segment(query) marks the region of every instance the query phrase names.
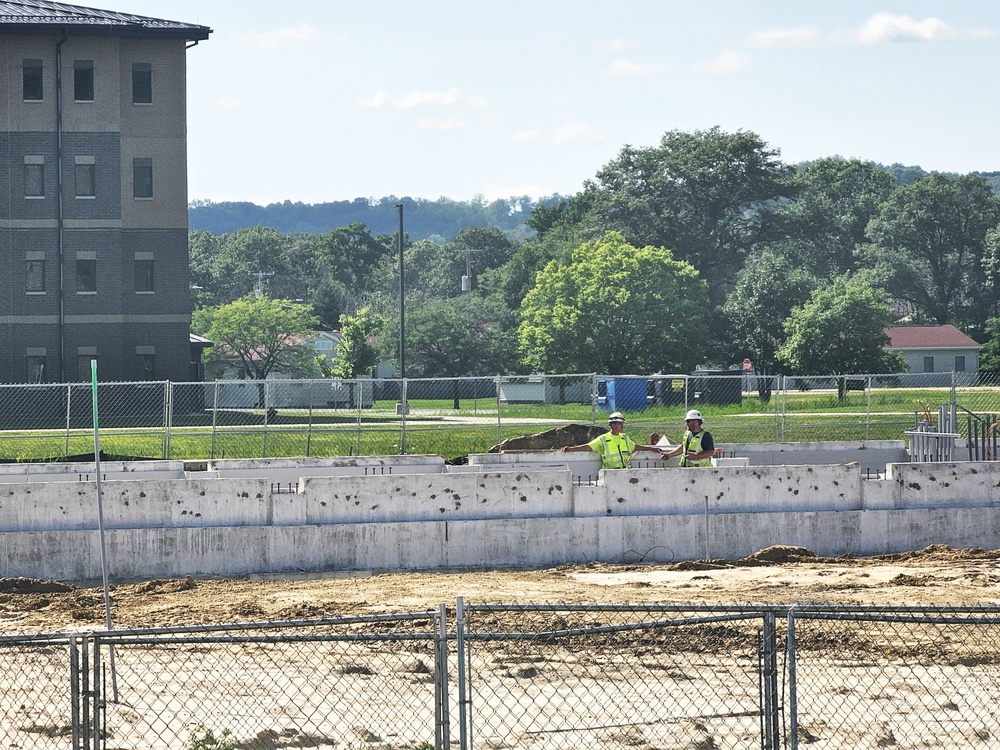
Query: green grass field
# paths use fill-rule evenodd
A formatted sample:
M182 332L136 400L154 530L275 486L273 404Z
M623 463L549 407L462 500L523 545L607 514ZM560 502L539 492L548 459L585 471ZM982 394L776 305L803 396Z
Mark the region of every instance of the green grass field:
M418 454L438 454L457 462L470 453L483 452L500 441L570 423L603 424L607 412L587 404L499 404L493 399L460 399L458 410L451 399L411 401L408 415L397 415L395 402L379 401L364 409L281 409L267 416L259 409L208 410L176 418L169 430L163 427L162 419L121 416L101 421L100 446L106 456L182 459ZM842 401L834 391L788 391L776 394L765 404L754 394L744 395L740 404L700 406L717 444L763 442L805 442L903 439L918 417L936 417L937 407L951 399L948 388L896 389L848 392ZM92 455L94 448L93 426L86 417L78 416L69 424L36 425L33 429L8 429L0 432L0 461L58 460L68 456ZM626 412L628 433L642 443L652 431L678 440L683 431L684 405L650 405L646 410ZM1000 410L1000 389L964 390L962 408L983 413Z

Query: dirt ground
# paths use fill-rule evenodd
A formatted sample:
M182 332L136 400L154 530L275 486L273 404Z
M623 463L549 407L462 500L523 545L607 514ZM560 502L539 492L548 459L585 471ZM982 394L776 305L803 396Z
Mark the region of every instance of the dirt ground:
M1000 604L1000 550L962 549L934 546L916 552L865 558L821 558L803 548L771 547L742 560L668 564L606 564L570 565L540 570L471 570L407 573L322 573L240 579L191 578L111 583L112 624L117 628L260 621L435 610L441 602L453 606L457 596L474 603L685 603L752 604L831 603L893 605ZM30 579L0 579L0 634L104 629L104 600L100 582L79 585Z

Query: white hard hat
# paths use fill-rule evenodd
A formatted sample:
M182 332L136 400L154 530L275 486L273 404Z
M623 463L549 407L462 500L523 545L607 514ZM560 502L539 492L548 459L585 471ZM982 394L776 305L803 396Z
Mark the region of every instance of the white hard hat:
M609 424L614 423L625 423L625 418L621 412L614 412L609 415L608 422Z
M692 409L687 412L685 416L685 421L692 420L704 421L701 412L695 409Z

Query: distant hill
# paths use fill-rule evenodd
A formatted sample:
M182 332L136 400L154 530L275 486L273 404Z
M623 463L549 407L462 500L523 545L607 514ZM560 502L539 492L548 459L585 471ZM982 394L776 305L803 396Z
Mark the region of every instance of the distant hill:
M364 223L374 235L388 235L397 232L399 221L397 204L403 204L404 232L413 240L437 237L447 242L463 229L472 226L497 228L513 239L520 239L531 235L533 231L524 224L536 206L557 203L563 196L554 195L537 201L524 196L490 201L479 199L464 202L441 198L435 201L389 196L374 200L365 198L316 204L295 203L288 201L261 206L248 202L227 202L195 201L188 207L189 227L194 230L205 230L215 234L227 234L246 227L267 226L284 233L324 233L352 223Z
M473 226L497 228L512 239L524 239L534 233L525 223L535 206L555 204L569 196L552 195L536 201L525 196L489 201L479 198L468 201L456 201L445 198L430 200L389 196L378 199L363 198L315 204L288 201L261 206L250 202L228 202L194 201L188 206L189 227L194 230L205 230L217 235L230 233L245 227L266 226L284 233L324 233L352 223L363 223L374 235L392 235L398 228L398 204L404 204L404 230L411 240L431 238L448 241L463 229ZM919 166L873 164L892 172L898 184L902 185L928 173ZM1000 172L971 172L985 178L994 193L1000 194Z

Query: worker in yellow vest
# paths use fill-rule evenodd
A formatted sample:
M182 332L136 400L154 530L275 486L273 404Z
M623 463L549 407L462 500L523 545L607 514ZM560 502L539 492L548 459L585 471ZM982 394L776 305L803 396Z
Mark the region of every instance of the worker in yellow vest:
M624 432L625 418L620 412L615 412L608 416L609 432L596 438L588 443L564 447L563 450L569 452L590 450L597 453L601 456L603 469L619 469L629 467L633 453L640 450L658 452L662 449L652 445L637 444Z
M661 453L665 459L681 455L680 466L685 467L702 467L711 466L711 460L715 452L714 440L710 432L703 429L703 417L699 410L692 409L685 414L686 431L679 446Z

